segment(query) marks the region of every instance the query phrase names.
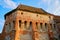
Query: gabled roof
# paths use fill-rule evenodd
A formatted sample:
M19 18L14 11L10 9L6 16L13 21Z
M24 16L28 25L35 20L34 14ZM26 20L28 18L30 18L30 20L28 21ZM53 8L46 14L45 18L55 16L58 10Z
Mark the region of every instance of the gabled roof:
M5 14L5 18L6 20L6 16L17 10L21 10L26 11L33 12L41 14L52 15L54 15L47 12L41 8L37 8L30 6L25 5L21 4L17 7L17 8Z
M17 8L17 9L26 11L33 12L41 14L45 14L54 15L47 12L41 8L38 8L30 6L20 4Z
M20 5L16 8L19 9L30 11L35 12L41 13L39 12L43 13L46 12L44 10L40 8L36 8L31 6L24 5Z

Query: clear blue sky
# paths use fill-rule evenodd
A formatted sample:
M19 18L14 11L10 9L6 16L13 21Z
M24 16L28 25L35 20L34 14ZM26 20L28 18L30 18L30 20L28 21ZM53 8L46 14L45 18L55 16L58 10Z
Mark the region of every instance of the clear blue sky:
M0 0L0 31L1 33L4 25L4 20L5 22L4 18L4 14L5 14L13 9L15 9L19 4L23 4L35 7L44 9L44 10L48 12L56 15L60 15L60 10L59 12L60 8L60 0Z

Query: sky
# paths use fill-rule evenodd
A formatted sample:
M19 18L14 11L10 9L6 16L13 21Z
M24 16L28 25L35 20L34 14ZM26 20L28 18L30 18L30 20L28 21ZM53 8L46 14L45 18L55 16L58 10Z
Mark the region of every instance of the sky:
M44 9L46 11L50 13L55 15L59 15L60 17L60 10L59 12L60 8L60 0L0 0L0 34L2 31L4 26L5 18L4 20L4 15L8 12L14 9L20 4L22 4L35 7Z

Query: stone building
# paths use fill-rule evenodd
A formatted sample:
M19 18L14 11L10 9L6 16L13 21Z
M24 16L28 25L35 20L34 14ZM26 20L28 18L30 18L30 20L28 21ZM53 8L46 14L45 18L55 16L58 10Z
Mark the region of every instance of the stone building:
M5 23L1 34L0 37L1 40L56 40L60 39L57 37L60 35L54 34L57 32L55 28L56 24L55 26L56 22L55 21L56 19L55 18L56 16L45 11L41 8L37 8L25 5L20 4L17 8L7 13L6 13L4 17L5 17ZM58 38L55 39L55 35L58 35L56 37ZM59 22L59 24L60 24L60 23ZM57 26L57 28L58 28L58 27Z
M56 39L60 40L60 16L54 16L54 20L55 24L54 29L55 29L54 34L56 35L54 35Z

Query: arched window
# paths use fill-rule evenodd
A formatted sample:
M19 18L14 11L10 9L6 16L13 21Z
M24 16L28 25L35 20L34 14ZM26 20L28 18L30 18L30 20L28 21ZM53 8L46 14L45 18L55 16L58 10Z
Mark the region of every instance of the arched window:
M15 21L13 21L13 27L15 27Z
M45 31L49 30L48 29L48 25L49 24L45 23Z
M45 27L47 30L47 23L45 23Z
M27 28L27 21L25 21L24 24L25 28Z
M15 21L13 21L12 24L12 28L14 31L15 25Z
M55 23L54 25L54 29L56 29Z
M50 28L52 29L52 24L50 24Z
M9 23L9 27L11 28L11 23Z
M9 31L11 31L11 23L9 23Z
M9 31L9 24L7 24L5 25L6 33L10 32Z
M43 25L41 22L40 25L41 30Z
M36 27L38 30L38 22L36 22Z
M30 20L29 29L32 29L32 22Z
M32 22L30 22L30 26L32 26Z
M21 29L21 23L22 23L20 19L19 21L19 26Z
M51 16L49 16L49 19L51 19Z

